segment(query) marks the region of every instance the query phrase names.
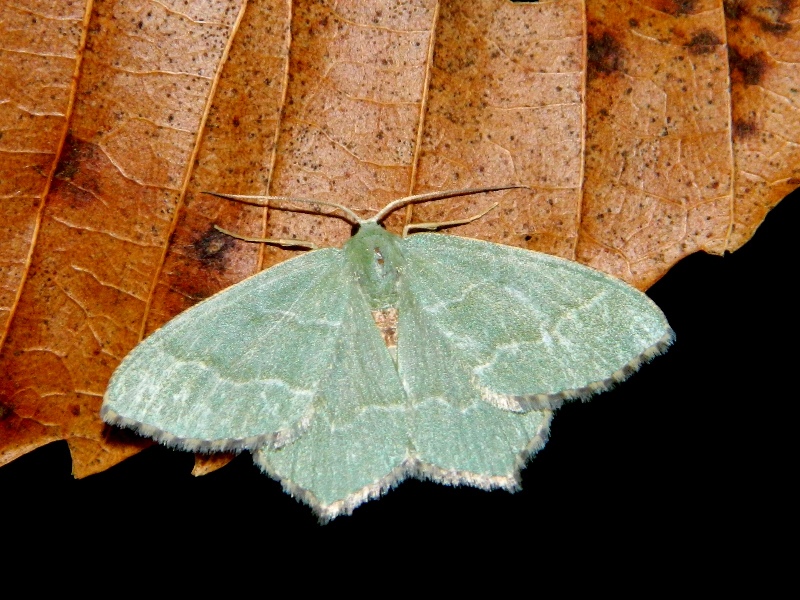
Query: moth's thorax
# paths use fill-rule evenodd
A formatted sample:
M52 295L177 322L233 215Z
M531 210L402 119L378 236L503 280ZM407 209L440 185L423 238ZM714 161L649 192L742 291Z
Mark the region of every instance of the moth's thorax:
M343 248L353 271L372 309L379 309L396 305L399 274L402 269L403 258L399 245L401 238L387 231L378 223L368 222L361 224L357 233L347 242Z

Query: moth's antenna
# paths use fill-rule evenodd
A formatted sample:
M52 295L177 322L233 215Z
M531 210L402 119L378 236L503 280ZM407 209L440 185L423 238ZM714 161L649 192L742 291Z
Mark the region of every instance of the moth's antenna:
M503 190L523 188L528 189L525 185L507 185L505 186L497 186L473 188L468 188L460 190L435 192L432 192L401 198L392 202L386 206L372 218L368 219L368 222L380 222L392 212L408 204L431 201L441 199Z
M222 198L258 206L270 206L270 202L296 202L320 205L332 207L343 212L352 225L357 225L363 222L355 213L346 207L338 204L324 201L283 196L258 196L242 195L224 194L207 191L202 193Z

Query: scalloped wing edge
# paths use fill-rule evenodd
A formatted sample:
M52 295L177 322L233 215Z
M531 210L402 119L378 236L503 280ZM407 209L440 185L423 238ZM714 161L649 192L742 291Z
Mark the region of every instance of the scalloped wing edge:
M495 407L517 413L526 413L532 410L557 409L566 401L577 399L586 402L594 396L611 389L623 382L636 372L643 364L648 363L658 356L665 353L675 340L675 333L670 327L658 342L611 374L608 378L594 382L580 388L565 390L553 394L509 395L495 392L487 388L481 388L481 396L484 401Z
M525 448L516 455L513 469L509 476L486 476L481 474L465 471L441 469L435 465L410 457L383 477L351 494L330 504L324 504L313 493L290 480L274 474L259 459L260 450L253 453L254 462L265 474L279 482L286 493L310 507L321 524L327 524L338 516L351 515L356 508L366 502L380 497L407 479L411 478L453 486L465 485L488 491L500 488L512 493L521 489L521 472L536 453L544 447L548 441L553 412L545 407L541 412L549 413L536 434L529 441Z
M279 448L294 441L307 431L313 418L315 411L312 403L306 413L291 427L274 432L242 438L230 438L215 440L204 440L200 438L186 438L180 437L151 425L125 417L104 405L100 412L101 419L107 424L132 430L139 435L150 438L163 445L181 450L209 454L219 452L232 452L237 453L247 450L256 450L263 447L274 448Z

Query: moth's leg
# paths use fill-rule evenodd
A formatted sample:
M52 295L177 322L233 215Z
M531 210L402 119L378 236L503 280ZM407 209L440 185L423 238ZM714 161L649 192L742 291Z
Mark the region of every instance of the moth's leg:
M482 217L490 211L497 207L499 203L495 203L484 211L479 214L463 219L442 222L420 223L412 223L405 226L403 230L403 237L407 236L409 231L413 229L428 230L437 230L443 228L465 224L472 222Z
M219 231L234 238L249 242L264 243L287 247L298 247L313 250L318 249L318 246L314 243L309 241L292 239L263 238L240 235L222 228L214 224L214 228Z

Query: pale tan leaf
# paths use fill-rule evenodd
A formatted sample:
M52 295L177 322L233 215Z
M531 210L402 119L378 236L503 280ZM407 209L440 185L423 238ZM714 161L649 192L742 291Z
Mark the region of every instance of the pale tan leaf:
M191 0L46 1L18 0L0 5L0 228L0 321L5 332L0 353L0 464L56 439L69 442L76 477L102 471L148 444L100 423L97 415L107 381L121 359L145 336L194 303L294 254L288 250L233 240L214 229L215 224L242 234L311 240L320 245L340 245L351 232L346 222L317 215L246 206L202 193L281 194L339 202L366 216L396 198L423 191L518 183L531 188L413 207L388 219L395 231L406 221L437 221L473 215L497 201L500 207L455 233L538 250L581 261L647 288L683 257L699 250L718 254L741 246L780 198L800 183L797 149L799 140L796 8L782 1L653 0L644 2L557 0L524 5L498 0L453 1ZM198 459L194 472L212 472L228 458Z

